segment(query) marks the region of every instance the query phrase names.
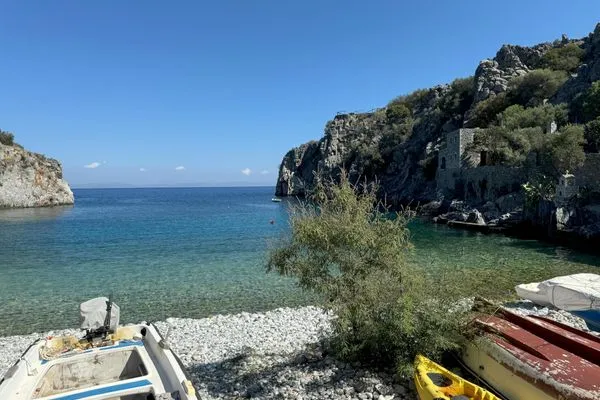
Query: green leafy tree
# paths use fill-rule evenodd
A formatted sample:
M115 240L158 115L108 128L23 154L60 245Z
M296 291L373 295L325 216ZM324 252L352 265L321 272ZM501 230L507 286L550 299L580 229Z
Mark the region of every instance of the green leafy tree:
M544 99L552 97L567 79L567 74L563 71L556 71L548 69L538 69L530 72L525 75L513 78L509 83L509 96L513 102L525 106L536 106L542 104Z
M541 128L537 127L524 128L511 130L504 127L493 126L475 136L474 141L470 148L475 151L486 151L488 154L488 162L493 165L522 166L531 151L535 151L542 147L544 142L544 134Z
M584 128L584 137L586 141L585 148L586 152L600 152L600 117L594 120L587 123Z
M550 49L542 58L540 64L542 68L570 72L574 72L581 64L585 51L575 43L569 43L563 46Z
M337 183L319 181L308 202L291 210L291 235L270 252L267 271L276 271L283 275L295 277L302 288L321 294L325 300L324 305L335 312L333 348L340 357L385 365L397 363L403 373L408 371L416 354L420 352L432 357L438 357L444 350L457 348L459 338L460 312L447 319L449 311L457 297L450 301L446 297L452 290L441 292L432 290L423 272L408 262L407 255L411 248L406 213L388 213L376 197L376 187L352 186L344 172Z
M398 102L394 102L389 105L386 109L386 117L389 123L400 123L405 121L410 118L412 114L410 110L405 103Z
M584 135L584 127L580 125L568 125L557 134L551 135L544 147L543 155L545 160L546 170L555 177L567 171L573 171L582 165L585 160L584 146L585 142Z

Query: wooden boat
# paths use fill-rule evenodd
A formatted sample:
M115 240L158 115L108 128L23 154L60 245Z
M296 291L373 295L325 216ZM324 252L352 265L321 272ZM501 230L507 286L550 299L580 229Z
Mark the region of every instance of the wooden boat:
M20 400L31 399L58 400L102 400L161 400L165 399L197 400L194 387L186 375L181 363L154 325L148 324L129 325L114 328L110 327L111 313L109 308L103 324L98 328L88 330L85 337L65 336L48 338L34 342L8 371L0 382L0 399Z
M462 357L467 366L501 394L511 400L526 399L600 400L600 339L590 334L543 317L522 316L501 307L495 315L481 315L474 319L474 325L478 330L478 337L467 344Z
M491 231L491 227L486 224L480 224L468 222L458 221L452 220L448 220L447 225L451 227L460 228L468 230L486 233L488 233Z
M454 399L477 400L501 400L491 393L451 372L423 356L417 355L414 365L415 369L414 378L415 386L420 400L450 400Z

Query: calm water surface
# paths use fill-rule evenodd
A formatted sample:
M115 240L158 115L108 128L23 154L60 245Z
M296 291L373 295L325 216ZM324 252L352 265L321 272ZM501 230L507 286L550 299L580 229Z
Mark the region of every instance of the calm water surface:
M287 202L271 203L273 188L250 188L75 189L76 206L44 209L0 210L0 335L17 334L78 325L78 303L93 297L113 293L116 301L121 307L122 322L163 319L167 317L201 317L216 313L263 310L277 307L309 304L315 300L297 289L292 280L264 272L266 253L275 240L287 231ZM572 271L599 271L600 258L534 241L525 241L498 235L482 235L414 221L411 228L415 248L411 260L433 271L440 268L487 267L515 270L552 267Z

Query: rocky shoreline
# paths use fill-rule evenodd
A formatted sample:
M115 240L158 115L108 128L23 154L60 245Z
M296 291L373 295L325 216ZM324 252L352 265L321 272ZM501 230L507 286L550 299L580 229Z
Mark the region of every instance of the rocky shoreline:
M167 338L175 352L179 355L202 399L236 399L243 398L280 399L377 399L384 400L417 398L410 390L410 381L401 381L394 371L375 371L365 368L359 363L350 364L334 359L321 344L331 333L332 316L321 309L310 306L298 308L282 308L262 313L242 313L234 315L217 315L202 319L188 319L172 318L156 323L163 335L169 331ZM78 330L63 330L22 336L0 337L0 377L9 368L35 339L49 335L78 334Z

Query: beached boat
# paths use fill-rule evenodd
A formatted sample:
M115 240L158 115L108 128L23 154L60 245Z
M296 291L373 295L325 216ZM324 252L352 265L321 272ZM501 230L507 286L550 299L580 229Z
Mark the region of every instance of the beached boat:
M466 365L497 391L510 400L527 399L600 400L600 338L590 334L543 317L522 316L501 307L494 315L481 315L474 319L474 326L478 332L477 337L466 344L462 358Z
M20 400L31 399L60 400L100 399L121 400L197 400L194 388L177 357L154 325L145 323L136 325L118 326L118 308L105 298L98 298L82 304L83 325L87 331L84 337L67 336L51 337L34 342L8 371L0 382L0 399Z
M588 273L576 274L556 277L542 282L538 282L516 285L515 290L519 296L540 305L547 306L553 306L560 309L572 312L585 320L589 328L600 332L600 275Z
M449 371L448 370L423 356L419 355L415 358L414 368L415 366L414 378L415 386L420 400L448 400L457 399L480 400L501 400L495 395Z

